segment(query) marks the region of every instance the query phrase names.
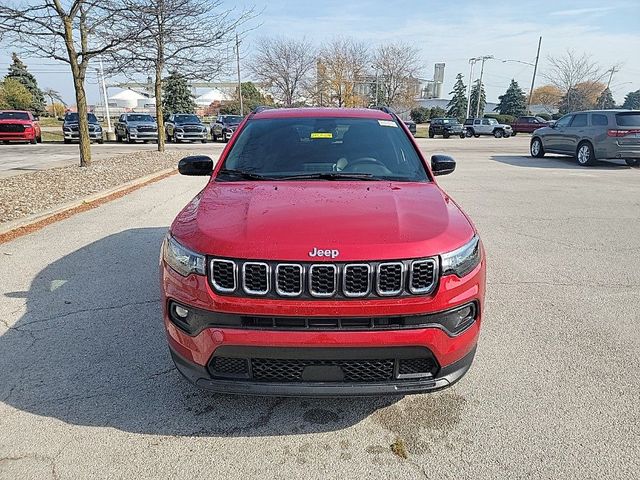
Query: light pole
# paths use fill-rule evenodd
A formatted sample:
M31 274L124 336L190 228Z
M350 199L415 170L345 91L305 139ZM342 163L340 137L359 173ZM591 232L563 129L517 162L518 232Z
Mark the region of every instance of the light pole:
M488 59L494 59L493 55L489 55L485 56L482 56L481 59L482 60L481 67L481 71L480 76L478 82L478 98L476 108L476 118L478 118L479 117L481 93L482 93L482 81L485 61Z
M241 83L240 64L239 47L240 43L237 32L236 34L236 53L237 69L238 87L240 114L242 116L244 115L243 106L242 87Z
M468 96L467 94L468 100L467 105L466 118L469 118L470 111L471 95L471 86L472 82L473 70L475 63L481 60L481 58L479 57L476 57L469 59L470 69L469 79L468 90Z

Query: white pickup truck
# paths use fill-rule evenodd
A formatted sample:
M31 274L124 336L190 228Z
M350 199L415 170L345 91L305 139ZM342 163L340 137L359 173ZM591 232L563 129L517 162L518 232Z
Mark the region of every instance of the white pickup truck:
M495 138L510 137L513 132L511 125L501 124L494 118L467 118L464 123L464 132L466 137L469 137L473 136L477 138L481 135L493 135Z

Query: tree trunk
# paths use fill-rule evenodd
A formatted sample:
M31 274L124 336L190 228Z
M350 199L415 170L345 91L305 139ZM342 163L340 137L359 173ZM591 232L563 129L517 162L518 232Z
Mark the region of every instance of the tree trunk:
M159 63L156 65L155 80L155 85L156 113L156 117L158 132L158 152L165 152L165 142L164 121L163 117L162 94L162 67Z
M91 163L91 146L89 134L89 129L87 101L84 86L84 78L76 77L74 74L74 85L76 96L77 111L78 115L79 139L80 163L80 167L88 167Z

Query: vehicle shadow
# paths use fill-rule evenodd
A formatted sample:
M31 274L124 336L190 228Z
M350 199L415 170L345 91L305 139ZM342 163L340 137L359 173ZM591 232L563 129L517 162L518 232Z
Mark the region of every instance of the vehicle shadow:
M571 169L587 171L592 170L617 170L632 169L623 160L597 161L592 166L586 167L579 166L574 158L566 156L554 156L546 155L542 158L538 158L527 156L499 155L491 155L491 160L510 165L520 167L551 169Z
M378 409L395 403L400 397L345 399L316 399L226 396L209 393L198 389L182 378L173 365L166 344L159 301L158 270L158 252L167 228L138 228L111 235L69 254L40 271L27 292L6 292L5 297L26 297L26 313L0 337L0 400L16 409L78 425L110 427L129 432L184 436L284 435L339 430L355 424Z

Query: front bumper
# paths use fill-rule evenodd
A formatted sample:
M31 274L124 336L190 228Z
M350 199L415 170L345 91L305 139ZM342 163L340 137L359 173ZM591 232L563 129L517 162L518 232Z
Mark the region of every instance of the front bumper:
M206 140L208 135L206 131L200 132L183 132L175 131L174 134L176 139L183 140Z
M452 385L462 378L469 369L475 356L476 348L475 346L463 358L439 370L438 377L408 380L398 380L374 383L333 382L307 382L301 383L242 381L214 378L210 374L208 368L190 362L171 349L172 358L178 370L187 380L204 389L224 394L291 396L356 396L379 395L403 395L437 391Z
M177 274L162 261L160 267L164 323L171 353L178 368L184 376L203 388L228 393L278 395L341 395L404 394L432 391L451 385L465 374L473 358L479 335L484 300L485 278L485 259L479 266L463 278L445 276L441 278L437 289L432 295L370 300L308 300L276 299L221 296L212 291L206 277L194 275L185 278ZM389 378L383 382L354 383L345 381L323 382L262 382L250 376L244 379L225 379L212 376L211 364L214 358L227 347L251 349L269 348L281 352L293 348L301 359L315 359L312 350L337 348L356 356L370 348L402 349L421 348L434 358L437 367L430 377L410 379ZM169 318L168 305L169 301L176 301L183 305L215 312L251 316L304 317L383 317L426 314L447 311L474 301L478 304L476 321L458 335L451 335L442 329L431 326L398 329L320 330L308 330L297 328L286 330L216 326L205 328L191 335L180 328Z
M63 132L64 136L64 139L69 140L79 140L79 132L75 131L70 132L66 131ZM92 140L99 140L103 139L103 136L102 131L98 132L91 132L90 130L89 134L89 138Z
M35 137L35 133L33 132L16 133L10 132L12 133L0 133L0 141L32 141Z

